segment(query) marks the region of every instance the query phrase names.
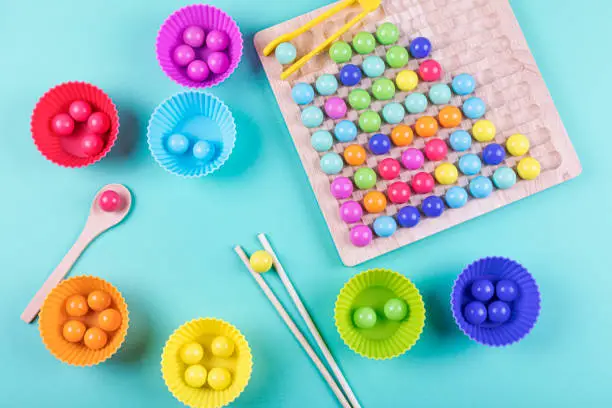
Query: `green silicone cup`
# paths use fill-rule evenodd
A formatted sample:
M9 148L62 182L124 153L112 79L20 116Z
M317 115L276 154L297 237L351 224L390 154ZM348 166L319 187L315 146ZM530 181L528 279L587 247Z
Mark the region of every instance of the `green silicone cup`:
M419 291L411 281L399 273L385 269L371 269L356 275L345 284L338 296L335 306L335 321L338 332L345 343L351 350L367 358L379 360L397 357L409 350L419 339L425 323L425 306ZM385 303L392 298L398 298L404 300L408 307L408 315L401 321L392 321L385 318L383 312ZM365 306L371 306L377 313L377 323L373 328L363 329L356 327L353 322L353 314L356 309Z

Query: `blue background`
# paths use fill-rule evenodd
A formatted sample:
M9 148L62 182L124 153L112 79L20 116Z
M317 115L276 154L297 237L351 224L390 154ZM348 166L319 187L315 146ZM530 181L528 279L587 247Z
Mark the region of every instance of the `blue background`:
M214 1L237 20L245 37L245 56L236 73L213 92L232 108L239 130L237 146L227 165L212 177L188 181L163 172L150 156L146 146L146 124L154 106L181 88L164 76L155 59L154 42L158 27L171 12L188 2L139 0L26 2L0 1L0 126L0 274L0 385L2 406L123 407L178 407L160 376L160 352L169 334L183 322L202 315L226 319L244 332L255 354L252 380L234 407L335 407L334 397L232 250L236 243L251 251L259 249L255 233L266 232L364 407L606 406L612 379L611 272L608 230L612 227L607 146L609 142L609 49L611 4L604 0L573 2L515 0L511 2L583 164L584 174L572 181L355 268L342 267L251 43L255 32L328 3L322 0L268 1L240 0ZM80 369L58 363L43 346L36 326L19 321L21 311L74 241L84 223L92 197L102 185L114 182L125 183L135 194L135 206L127 221L94 241L70 275L93 274L109 280L122 291L130 307L132 322L126 344L113 359L94 368ZM361 358L344 346L333 325L333 305L339 289L354 273L372 267L392 268L406 274L421 289L429 313L422 338L410 352L392 361L377 362ZM472 343L455 327L448 306L451 283L465 265L478 257L497 254L515 258L531 270L542 289L543 310L536 328L524 341L507 349L492 349ZM51 86L69 80L86 80L103 88L117 103L121 117L121 135L110 156L90 168L70 171L51 164L38 153L30 138L29 116L38 98Z

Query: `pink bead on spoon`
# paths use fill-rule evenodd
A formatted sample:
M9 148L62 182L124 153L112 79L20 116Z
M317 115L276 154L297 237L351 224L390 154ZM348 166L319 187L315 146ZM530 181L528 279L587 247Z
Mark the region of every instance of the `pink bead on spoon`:
M38 313L47 295L68 273L81 254L94 239L102 233L121 222L130 211L132 200L131 192L124 186L120 184L109 184L101 189L96 195L93 201L88 219L82 232L75 243L30 302L22 314L21 319L27 323L33 322Z

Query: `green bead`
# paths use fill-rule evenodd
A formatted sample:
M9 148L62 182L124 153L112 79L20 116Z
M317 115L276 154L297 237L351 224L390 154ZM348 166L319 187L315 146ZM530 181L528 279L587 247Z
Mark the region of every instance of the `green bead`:
M386 56L386 60L389 66L393 68L399 68L403 67L408 63L409 55L407 49L403 47L399 46L393 46L387 51Z
M381 125L381 120L380 116L377 112L371 111L366 111L361 114L359 118L359 126L363 132L371 133L375 132L379 130Z
M393 321L398 321L403 320L406 316L408 312L407 305L403 300L399 299L389 299L384 306L384 313L386 318Z
M360 110L367 109L371 103L371 99L370 94L366 91L362 89L353 89L349 94L348 98L349 104L352 108L356 110Z
M372 168L364 167L357 170L354 175L354 182L356 186L360 189L365 190L372 188L376 185L377 178L376 174Z
M374 50L376 46L376 42L374 37L371 33L365 32L359 32L353 39L352 43L354 50L360 54L366 54L370 53Z
M372 88L372 93L377 100L389 100L393 98L395 94L395 87L394 82L387 78L381 78L373 82Z
M397 26L389 22L386 22L379 26L376 31L376 37L381 44L385 45L389 45L394 43L398 40L399 36L399 30Z
M374 327L376 323L377 319L376 312L370 307L362 307L357 309L354 313L353 318L354 323L358 328L367 329Z
M332 60L337 63L345 63L351 60L352 54L352 50L349 44L343 41L338 41L333 44L329 50L329 54Z

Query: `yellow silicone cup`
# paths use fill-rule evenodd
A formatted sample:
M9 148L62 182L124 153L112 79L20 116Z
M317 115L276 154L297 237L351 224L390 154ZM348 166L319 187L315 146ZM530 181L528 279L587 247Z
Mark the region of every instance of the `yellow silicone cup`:
M112 285L103 279L91 276L79 276L64 280L49 293L44 302L39 315L39 330L44 344L54 357L67 364L77 366L91 366L96 365L108 359L118 351L125 339L129 325L129 315L126 302L120 292ZM78 320L82 322L88 327L98 326L97 321L98 313L91 311L83 317L74 317L68 316L65 310L65 302L68 297L77 294L83 295L85 297L94 290L104 291L110 295L112 300L110 307L118 311L122 318L121 326L116 331L108 333L108 341L106 346L98 350L91 350L82 343L71 343L64 339L62 332L62 327L67 320Z
M169 338L163 350L161 364L162 375L169 390L175 398L187 406L195 408L216 408L228 405L238 397L246 387L250 379L252 370L252 356L250 348L245 338L238 329L223 320L212 318L199 318L186 323L177 329ZM215 367L221 367L229 370L232 377L232 383L227 389L218 391L212 389L207 385L201 388L193 388L187 385L184 380L184 373L187 366L180 358L180 350L184 345L193 342L199 342L204 347L204 358L199 364L204 365L208 372ZM235 345L235 352L228 358L217 357L212 355L210 346L213 339L218 336L224 336L232 340Z
M371 269L356 275L346 283L339 293L335 306L335 321L338 332L345 343L351 350L365 357L378 360L394 358L409 350L419 339L425 323L425 306L419 291L412 282L403 275L393 271L384 269ZM383 311L385 302L393 298L398 298L404 300L408 307L408 316L403 320L398 322L385 319ZM353 314L356 309L365 306L373 307L380 319L372 329L360 329L353 324Z

